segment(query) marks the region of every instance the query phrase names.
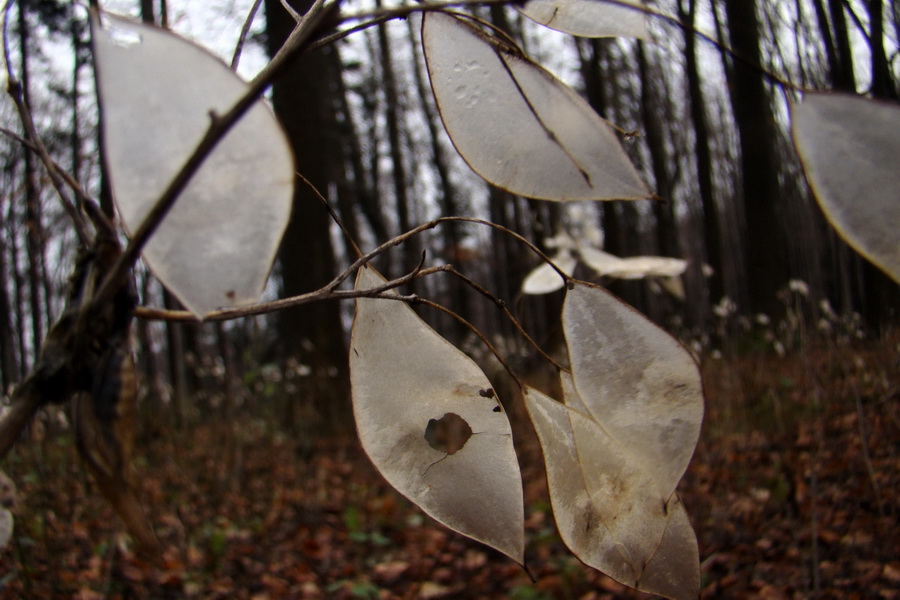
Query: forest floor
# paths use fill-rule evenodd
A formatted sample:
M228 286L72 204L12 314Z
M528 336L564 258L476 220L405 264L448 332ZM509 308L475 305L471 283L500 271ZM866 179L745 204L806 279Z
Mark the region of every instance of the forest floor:
M537 438L521 418L513 420L525 485L527 557L535 582L510 559L437 525L388 486L364 456L355 437L321 440L305 450L267 419L245 415L236 423L210 421L152 439L141 448L137 462L143 499L153 525L166 548L161 566L140 558L112 512L84 475L67 433L26 440L3 466L19 487L14 540L0 555L0 598L222 598L450 599L459 598L507 598L512 600L645 598L580 563L562 544L554 526ZM900 333L881 340L812 344L787 355L744 353L736 358L703 361L708 408L701 441L679 489L698 535L704 598L861 598L900 599Z

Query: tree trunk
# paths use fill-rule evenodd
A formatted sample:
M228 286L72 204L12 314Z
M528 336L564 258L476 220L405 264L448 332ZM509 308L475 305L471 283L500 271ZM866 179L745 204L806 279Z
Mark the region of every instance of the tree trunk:
M335 73L325 53L337 51L334 45L297 59L273 84L272 96L275 111L284 126L293 149L297 168L324 196L331 182L336 180L335 171L343 168L342 152L339 145L340 136L335 116ZM350 427L349 386L346 349L338 304L334 302L319 302L279 312L280 340L286 353L311 368L310 387L305 392L326 427L337 429ZM279 254L284 295L291 296L314 290L328 282L335 274L335 261L329 231L329 215L315 194L304 183L297 181L292 214ZM268 54L274 55L286 39L294 25L294 21L278 0L266 0ZM292 3L295 10L304 14L311 4L309 0Z
M668 167L670 160L665 149L665 135L662 117L666 112L662 104L663 100L653 94L653 82L658 80L663 74L651 74L644 45L640 40L637 44L637 53L641 86L641 113L655 184L655 192L663 199L653 203L653 210L656 222L657 248L659 255L677 257L681 255L678 239L673 190L673 180Z
M726 0L725 6L732 49L743 59L734 62L731 86L731 102L739 134L741 157L742 186L747 242L746 252L747 280L751 312L766 314L774 318L780 316L784 309L776 294L788 282L788 270L785 240L777 204L782 201L779 179L775 121L765 80L761 72L760 29L756 0Z
M386 24L379 24L377 28L379 55L382 77L382 86L385 96L385 119L388 135L393 193L396 206L397 219L401 232L409 231L413 226L410 202L408 196L408 178L401 138L402 116L399 110L399 95L393 62L390 37ZM421 237L415 236L404 242L402 246L402 274L412 272L421 260ZM416 282L411 282L408 286L410 292L415 293L421 286ZM381 8L381 0L375 0L376 10Z
M26 376L30 363L26 332L27 312L25 297L22 280L22 273L19 263L20 252L16 227L18 221L14 203L10 201L6 222L8 230L7 237L10 247L10 280L14 287L13 293L16 340L19 370L17 380L20 380Z
M884 45L884 25L883 4L882 0L868 0L868 8L870 24L870 42L872 77L872 93L874 97L897 100L898 96L896 85L892 75L891 68L886 55Z
M31 327L31 344L34 349L40 348L43 338L43 307L42 302L43 282L41 268L43 249L43 237L42 214L34 155L30 152L24 152L24 187L26 212L24 225L27 233L26 242L28 266L29 300ZM20 5L18 13L18 29L20 45L20 73L23 101L30 108L31 104L30 93L30 69L29 65L30 49L30 30L25 9Z
M829 7L836 46L838 53L839 70L834 79L834 88L855 93L856 87L856 82L852 50L843 5L843 0L829 0Z
M190 395L184 335L185 324L174 322L166 322L166 331L168 359L172 389L171 399L176 429L184 428L186 418L185 411ZM167 291L163 289L163 303L165 308L170 309L180 308L178 301Z
M13 324L12 304L7 284L10 280L7 264L7 251L6 236L2 235L0 239L0 386L0 396L5 395L19 378L19 367L16 353ZM2 203L6 195L0 197L0 209L2 209Z
M723 253L721 242L721 231L719 209L715 200L712 174L713 166L712 153L710 147L710 131L696 54L696 38L690 29L685 29L685 65L688 87L688 98L695 142L694 162L703 216L703 236L707 262L712 269L712 274L707 277L709 301L713 303L719 302L725 295ZM696 21L696 0L689 0L687 14L684 10L682 0L678 0L678 17L692 29Z
M824 2L826 0L814 0L813 2L817 23L823 42L824 49L828 67L828 76L829 80L834 81L841 70L841 66L835 41L828 19Z
M427 127L434 166L438 179L441 211L444 216L462 216L461 203L450 179L450 163L440 139L441 134L439 117L431 104L432 95L421 70L415 29L412 20L407 20L410 46L413 50L412 67L416 91ZM450 222L443 225L443 258L460 269L465 269L458 259L464 258L462 224L457 222ZM462 316L470 314L472 302L469 296L469 287L456 277L447 277L446 282L449 289L447 296L450 300L447 306ZM454 318L447 322L447 337L452 341L460 341L469 331Z

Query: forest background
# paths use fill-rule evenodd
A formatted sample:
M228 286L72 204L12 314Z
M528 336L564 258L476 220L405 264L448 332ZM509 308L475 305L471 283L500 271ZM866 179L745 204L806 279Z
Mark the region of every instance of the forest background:
M371 247L442 213L487 218L543 245L562 232L619 256L660 255L687 259L682 298L651 280L602 280L606 286L685 342L703 364L708 401L704 438L681 490L698 531L708 596L899 597L900 559L896 530L900 438L897 285L857 255L832 231L811 196L789 138L786 99L775 79L803 88L844 90L897 101L900 66L900 7L880 0L676 0L655 4L689 28L653 21L654 43L616 39L579 40L538 29L513 9L497 5L472 10L512 36L532 57L578 89L600 114L622 129L629 154L661 201L558 205L519 198L481 182L453 151L428 91L415 17L384 23L300 59L275 83L270 99L291 140L299 171L324 193L354 238ZM387 597L454 597L465 592L454 583L481 572L486 595L564 598L624 594L612 582L560 557L543 489L526 489L538 579L534 585L501 558L429 524L384 486L360 456L350 417L346 343L351 306L331 302L220 324L191 324L138 320L135 345L141 380L142 473L150 518L172 547L166 569L144 564L122 543L114 523L78 469L64 413L46 412L4 468L20 484L17 541L0 556L1 593L45 596L280 595ZM49 325L59 314L75 240L43 169L22 143L0 135L0 370L4 395L28 372ZM99 196L96 112L84 10L66 2L30 0L14 6L7 44L44 140L58 163ZM559 345L559 295L523 296L519 287L536 262L508 237L454 222L412 239L376 265L396 277L416 266L424 249L427 265L448 262L508 303L534 338L551 351ZM266 295L284 297L316 289L354 256L318 198L298 185L292 219ZM172 28L229 59L250 2L144 2L106 2L104 8ZM496 342L517 369L540 384L548 373L493 305L457 279L432 277L416 283L416 292L451 307ZM268 0L255 23L240 73L251 77L289 33L293 21L280 2ZM485 366L514 418L521 406L504 375L467 331L439 312L422 310L421 315ZM137 271L142 305L176 307L176 303L145 270ZM539 453L526 423L518 424L522 462L540 471ZM0 103L1 127L21 134L13 105L5 95ZM377 9L382 3L347 2L345 10ZM707 33L719 46L690 34L690 26ZM597 280L585 266L576 275Z

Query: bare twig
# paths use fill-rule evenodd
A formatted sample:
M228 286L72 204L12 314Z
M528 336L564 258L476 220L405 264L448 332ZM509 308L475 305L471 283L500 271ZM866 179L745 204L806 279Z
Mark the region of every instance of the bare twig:
M302 17L290 4L288 0L280 0L282 6L294 20L295 22L299 23Z
M295 175L303 181L303 182L323 204L332 219L339 227L347 240L351 245L358 257L364 256L362 252L339 216L335 211L328 201L308 179L300 173L296 171Z
M561 365L540 347L537 343L524 329L518 320L509 309L505 301L496 297L487 290L454 268L451 267L448 271L495 304L504 314L514 327L530 346L536 350L543 358L560 370L565 371L569 370Z
M337 290L326 286L314 291L284 299L238 308L215 311L205 316L203 321L222 321L271 313L285 309L320 301L333 300L345 300L363 297L382 298L398 298L396 294L387 295L388 291L408 283L413 280L431 275L435 273L448 271L450 267L446 265L417 269L403 276L388 282L381 286L365 290ZM199 322L193 313L183 310L169 310L150 307L137 307L134 313L136 317L151 320L161 320L173 322Z
M445 313L458 321L474 333L494 356L520 388L524 388L525 385L521 378L514 372L509 364L480 330L460 315L446 307L435 302L416 296L413 303L422 304Z
M362 266L389 249L403 243L409 238L448 222L461 222L477 224L499 230L521 242L545 261L569 284L575 280L556 267L547 255L531 242L519 234L505 227L482 219L456 216L445 216L424 223L381 244L373 250L358 258L332 280L317 290L296 296L241 308L228 309L212 312L205 316L203 320L227 320L270 313L291 307L318 301L361 297L359 293L352 291L338 291L338 287ZM196 322L196 316L186 311L173 311L144 307L138 307L135 312L135 316L148 319ZM415 278L409 274L394 281L384 289L390 289L413 279L439 271L449 271L452 267L447 265L423 270Z
M243 25L237 42L235 48L231 62L229 67L236 72L242 51L256 15L263 0L256 0L248 13Z

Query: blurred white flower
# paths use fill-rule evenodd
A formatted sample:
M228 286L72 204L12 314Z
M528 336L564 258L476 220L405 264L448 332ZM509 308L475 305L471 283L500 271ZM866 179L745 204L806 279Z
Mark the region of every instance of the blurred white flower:
M721 318L726 318L734 314L737 309L737 305L727 296L723 296L721 300L712 308L713 314Z
M805 297L809 295L809 288L807 283L801 280L797 279L790 279L788 286L791 291Z

